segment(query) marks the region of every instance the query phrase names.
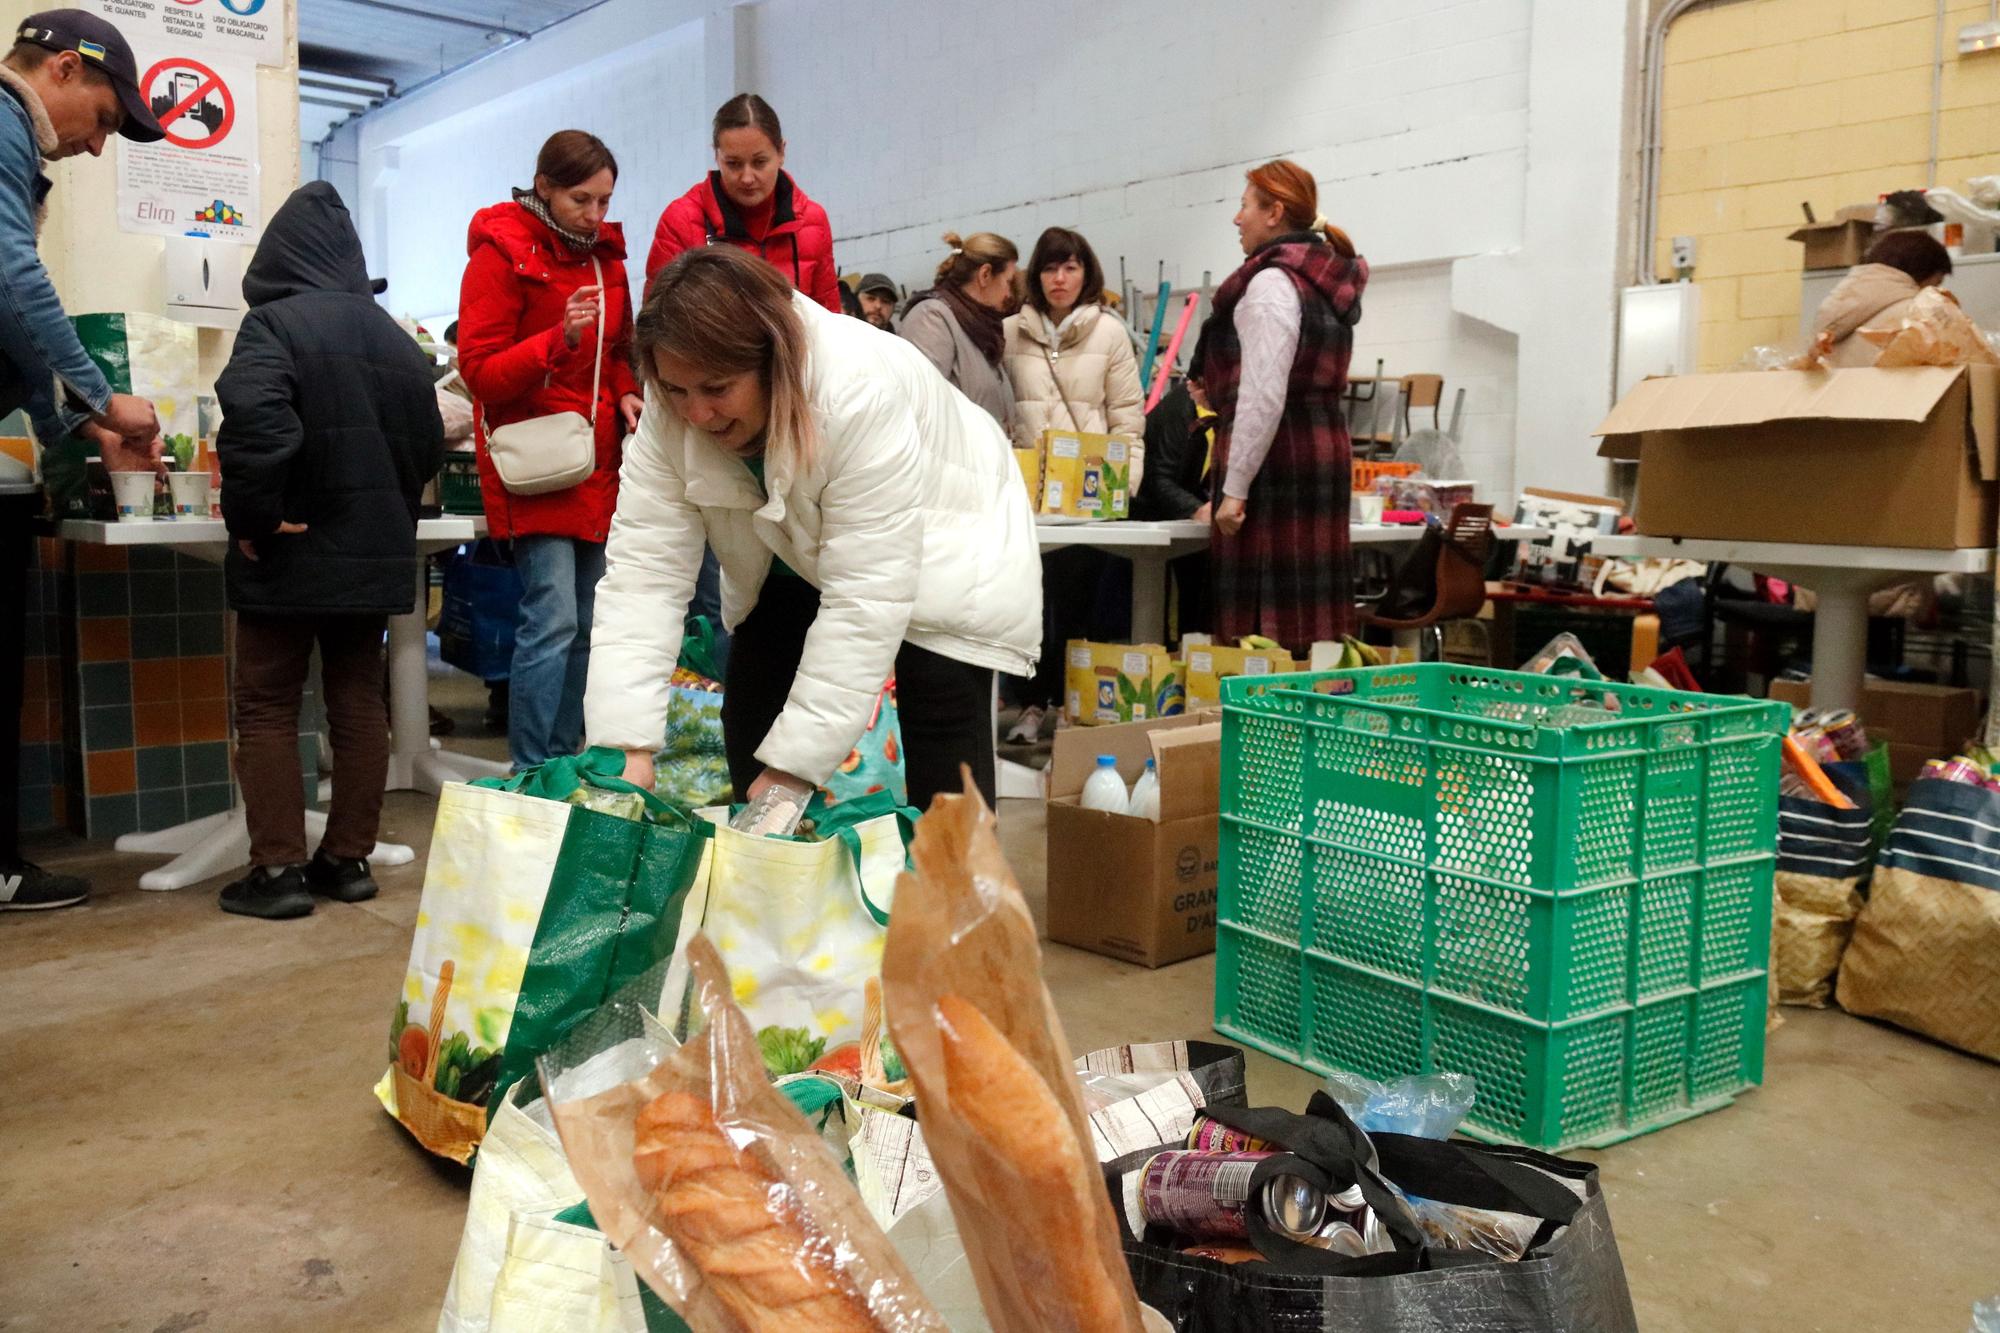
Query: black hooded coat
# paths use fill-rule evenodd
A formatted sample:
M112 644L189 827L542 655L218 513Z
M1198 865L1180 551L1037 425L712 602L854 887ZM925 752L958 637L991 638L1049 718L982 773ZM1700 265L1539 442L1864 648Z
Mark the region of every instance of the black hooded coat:
M232 542L225 564L228 602L237 611L294 615L406 613L414 607L417 560L415 530L421 491L441 466L444 442L430 363L413 340L374 300L358 234L336 191L323 181L298 188L271 220L244 276L243 291L249 309L216 390L223 419L216 444L222 471L221 507L231 538L252 540L260 558L250 561ZM304 533L278 534L280 522L305 524Z

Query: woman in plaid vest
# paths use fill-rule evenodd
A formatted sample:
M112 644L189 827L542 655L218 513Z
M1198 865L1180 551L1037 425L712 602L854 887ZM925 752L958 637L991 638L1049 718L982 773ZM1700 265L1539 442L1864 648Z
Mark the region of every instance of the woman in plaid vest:
M1213 459L1212 568L1216 636L1223 643L1259 633L1301 653L1317 640L1337 639L1354 628L1349 542L1350 439L1340 408L1368 265L1345 234L1318 215L1316 182L1304 168L1282 158L1251 170L1235 222L1247 260L1219 288L1196 349L1192 367L1220 420Z

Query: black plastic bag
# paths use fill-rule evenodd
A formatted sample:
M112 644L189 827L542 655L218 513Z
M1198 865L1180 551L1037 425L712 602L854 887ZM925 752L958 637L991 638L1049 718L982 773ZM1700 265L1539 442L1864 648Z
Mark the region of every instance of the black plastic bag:
M1231 1265L1181 1253L1154 1236L1125 1236L1125 1254L1140 1297L1184 1333L1247 1333L1268 1330L1320 1333L1637 1333L1636 1317L1594 1166L1519 1148L1362 1133L1328 1095L1319 1093L1303 1117L1281 1111L1211 1106L1211 1117L1285 1147L1288 1159L1260 1168L1266 1175L1287 1170L1340 1188L1357 1183L1397 1243L1395 1252L1353 1259L1290 1241L1252 1218L1252 1241L1267 1261ZM1392 1182L1407 1196L1544 1218L1526 1257L1509 1264L1476 1252L1430 1246L1388 1186Z

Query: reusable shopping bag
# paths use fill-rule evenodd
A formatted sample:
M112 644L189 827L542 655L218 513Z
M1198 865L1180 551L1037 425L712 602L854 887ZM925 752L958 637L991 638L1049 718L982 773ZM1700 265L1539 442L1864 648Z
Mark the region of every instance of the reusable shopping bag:
M1834 977L1861 909L1871 867L1872 803L1866 791L1867 778L1858 764L1828 766L1828 775L1857 802L1847 811L1809 798L1782 797L1779 804L1779 845L1775 879L1771 975L1779 1003L1824 1009L1832 997Z
M901 753L901 739L895 683L892 678L879 694L867 728L849 755L836 769L821 789L829 805L880 792L888 792L897 806L908 803L906 775Z
M509 678L523 585L517 568L504 558L497 543L484 539L473 544L471 551L445 565L438 633L442 660L487 682Z
M684 935L685 906L702 867L707 830L652 794L622 780L623 753L600 747L581 756L556 759L511 778L447 785L440 796L410 961L390 1029L390 1066L375 1088L378 1099L428 1150L464 1163L485 1134L492 1098L532 1071L534 1058L627 981L674 952Z
M680 656L670 681L666 732L662 748L655 756L654 792L664 799L691 810L729 801L732 793L722 722L723 685L715 651L713 622L704 615L692 615L687 618Z
M2000 1060L2000 881L2000 794L1982 787L1933 779L1914 781L1877 862L1867 902L1861 910L1841 966L1836 995L1841 1006L1853 1014L1882 1019L1992 1060Z
M814 1061L861 1037L865 984L879 976L885 931L896 880L904 869L916 812L898 805L888 792L879 792L829 805L817 796L806 814L811 830L793 838L763 837L728 828L720 811L705 812L716 821L706 870L684 913L709 935L724 959L737 1000L755 1031L773 1077L802 1071Z
M1076 1068L1083 1085L1094 1148L1100 1163L1113 1167L1139 1165L1165 1140L1186 1138L1197 1116L1210 1106L1244 1104L1245 1060L1242 1050L1216 1042L1179 1041L1107 1047L1076 1058ZM943 1189L916 1119L865 1103L855 1108L851 1155L860 1194L885 1228L923 1205Z
M534 1091L536 1080L525 1079L500 1102L482 1142L469 1193L466 1223L438 1322L438 1333L543 1333L647 1333L649 1327L631 1266L574 1212L585 1196L565 1158L546 1103Z
M1118 1208L1126 1258L1140 1298L1185 1333L1261 1333L1274 1329L1310 1329L1317 1333L1377 1333L1381 1330L1423 1330L1427 1333L1637 1333L1636 1317L1595 1166L1520 1148L1362 1132L1331 1097L1319 1091L1303 1115L1217 1104L1206 1109L1211 1118L1281 1146L1286 1152L1259 1165L1249 1188L1278 1173L1298 1174L1321 1185L1355 1182L1397 1243L1394 1251L1355 1258L1303 1245L1271 1230L1257 1211L1250 1214L1251 1243L1267 1260L1234 1265L1177 1251L1149 1228L1140 1234L1125 1207ZM1474 1250L1442 1248L1395 1200L1391 1184L1409 1197L1542 1219L1523 1258L1509 1263Z

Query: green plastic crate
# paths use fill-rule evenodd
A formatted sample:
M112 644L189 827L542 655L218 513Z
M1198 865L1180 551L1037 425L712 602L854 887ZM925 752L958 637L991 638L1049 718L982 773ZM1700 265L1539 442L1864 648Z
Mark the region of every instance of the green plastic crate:
M1790 715L1786 705L1444 664L1225 680L1217 1029L1306 1067L1387 1077L1446 1069L1474 1074L1481 1088L1467 1131L1551 1149L1610 1142L1717 1107L1761 1080L1780 742Z
M484 513L483 501L476 453L461 451L447 451L438 475L439 503L444 513L458 515L480 515Z

